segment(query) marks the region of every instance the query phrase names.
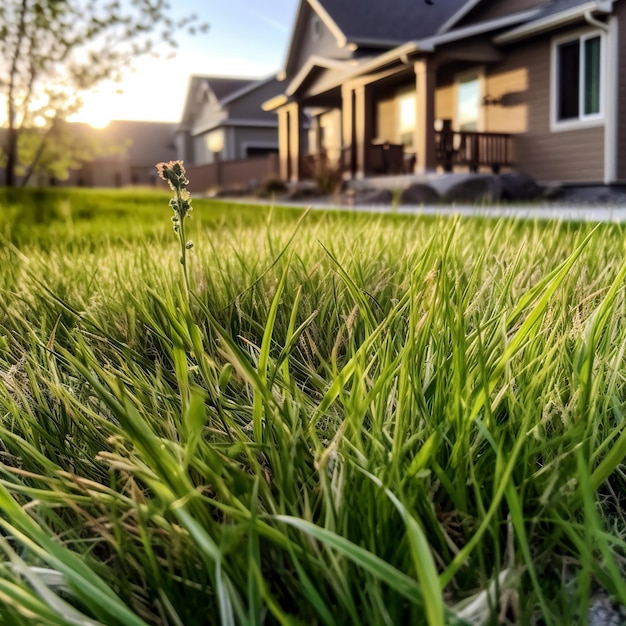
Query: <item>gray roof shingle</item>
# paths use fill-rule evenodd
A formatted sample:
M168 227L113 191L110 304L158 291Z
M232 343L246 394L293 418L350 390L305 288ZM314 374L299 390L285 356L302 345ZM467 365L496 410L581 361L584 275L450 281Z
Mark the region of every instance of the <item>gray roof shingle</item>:
M563 11L587 4L589 0L553 0L550 2L546 3L546 5L533 19L533 21L554 15Z
M230 78L224 77L204 76L206 77L199 77L200 80L205 79L208 83L210 88L213 92L218 100L220 101L243 88L259 80Z
M344 34L348 40L356 43L365 42L377 42L402 43L435 35L440 27L465 4L468 0L436 0L433 5L428 5L422 0L321 0L321 4Z
M255 82L259 82L257 79L220 77L205 75L191 75L181 117L180 126L184 126L190 123L194 116L198 107L198 94L204 89L208 87L213 93L219 102L232 95Z

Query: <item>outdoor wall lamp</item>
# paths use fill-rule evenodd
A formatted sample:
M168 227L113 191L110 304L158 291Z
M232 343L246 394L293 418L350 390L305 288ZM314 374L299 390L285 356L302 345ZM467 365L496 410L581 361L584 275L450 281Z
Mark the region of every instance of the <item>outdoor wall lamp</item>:
M494 97L487 94L483 98L483 106L496 106L501 104L501 98L499 97Z
M224 146L224 134L222 130L215 130L207 134L206 141L207 146L211 152L216 153L220 153Z

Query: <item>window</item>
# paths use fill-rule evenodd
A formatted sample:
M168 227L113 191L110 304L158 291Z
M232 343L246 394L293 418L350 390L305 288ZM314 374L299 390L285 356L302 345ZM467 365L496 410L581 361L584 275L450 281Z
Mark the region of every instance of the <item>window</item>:
M460 131L479 131L481 106L481 83L479 75L473 74L460 79L457 84L457 126Z
M398 107L399 133L400 141L406 149L411 150L414 146L414 134L416 122L416 95L414 91L403 93L398 95Z
M268 147L250 146L245 149L246 158L262 157L266 156L270 154L278 154L278 147Z
M592 33L572 39L557 41L553 49L553 122L556 127L601 119L603 114L603 71L604 38L602 33Z

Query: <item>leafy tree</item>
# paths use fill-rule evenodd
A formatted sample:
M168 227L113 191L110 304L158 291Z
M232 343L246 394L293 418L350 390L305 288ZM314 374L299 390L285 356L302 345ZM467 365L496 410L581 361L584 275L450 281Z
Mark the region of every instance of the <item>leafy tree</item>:
M19 131L17 150L19 157L15 172L22 186L26 185L34 175L42 175L44 180L52 179L65 180L69 177L69 169L79 169L86 163L98 156L110 156L123 153L131 142L117 143L103 138L99 132L86 124L70 123L56 118L47 128L23 128ZM0 155L0 165L6 166L6 159Z
M121 79L121 74L137 56L153 52L159 41L176 48L175 37L177 31L184 29L191 33L207 31L207 24L198 24L195 15L175 20L167 0L0 0L0 100L6 100L6 126L4 134L2 161L5 168L5 181L8 186L15 186L21 165L24 175L22 183L47 160L53 161L53 144L62 145L67 142L58 139L67 136L68 125L62 123L81 107L81 94L103 81Z

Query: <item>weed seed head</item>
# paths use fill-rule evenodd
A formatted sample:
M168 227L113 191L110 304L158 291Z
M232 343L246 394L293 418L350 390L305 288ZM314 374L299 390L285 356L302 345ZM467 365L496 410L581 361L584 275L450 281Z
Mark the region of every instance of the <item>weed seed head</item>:
M159 177L168 183L172 190L181 189L185 188L189 181L186 178L186 172L182 161L178 160L177 161L161 162L156 165Z
M187 295L189 290L189 280L187 268L187 252L193 248L193 242L185 238L185 219L192 210L190 193L186 187L189 182L186 176L186 172L182 160L163 162L155 164L159 177L168 183L169 187L175 193L168 203L175 213L171 218L173 229L178 237L181 252L180 261L185 288Z
M174 197L169 200L169 205L176 213L171 217L175 233L179 231L179 222L183 220L192 210L190 192L185 188L189 182L186 176L186 172L182 161L178 161L161 162L156 165L159 177L168 183L171 190L175 192Z

